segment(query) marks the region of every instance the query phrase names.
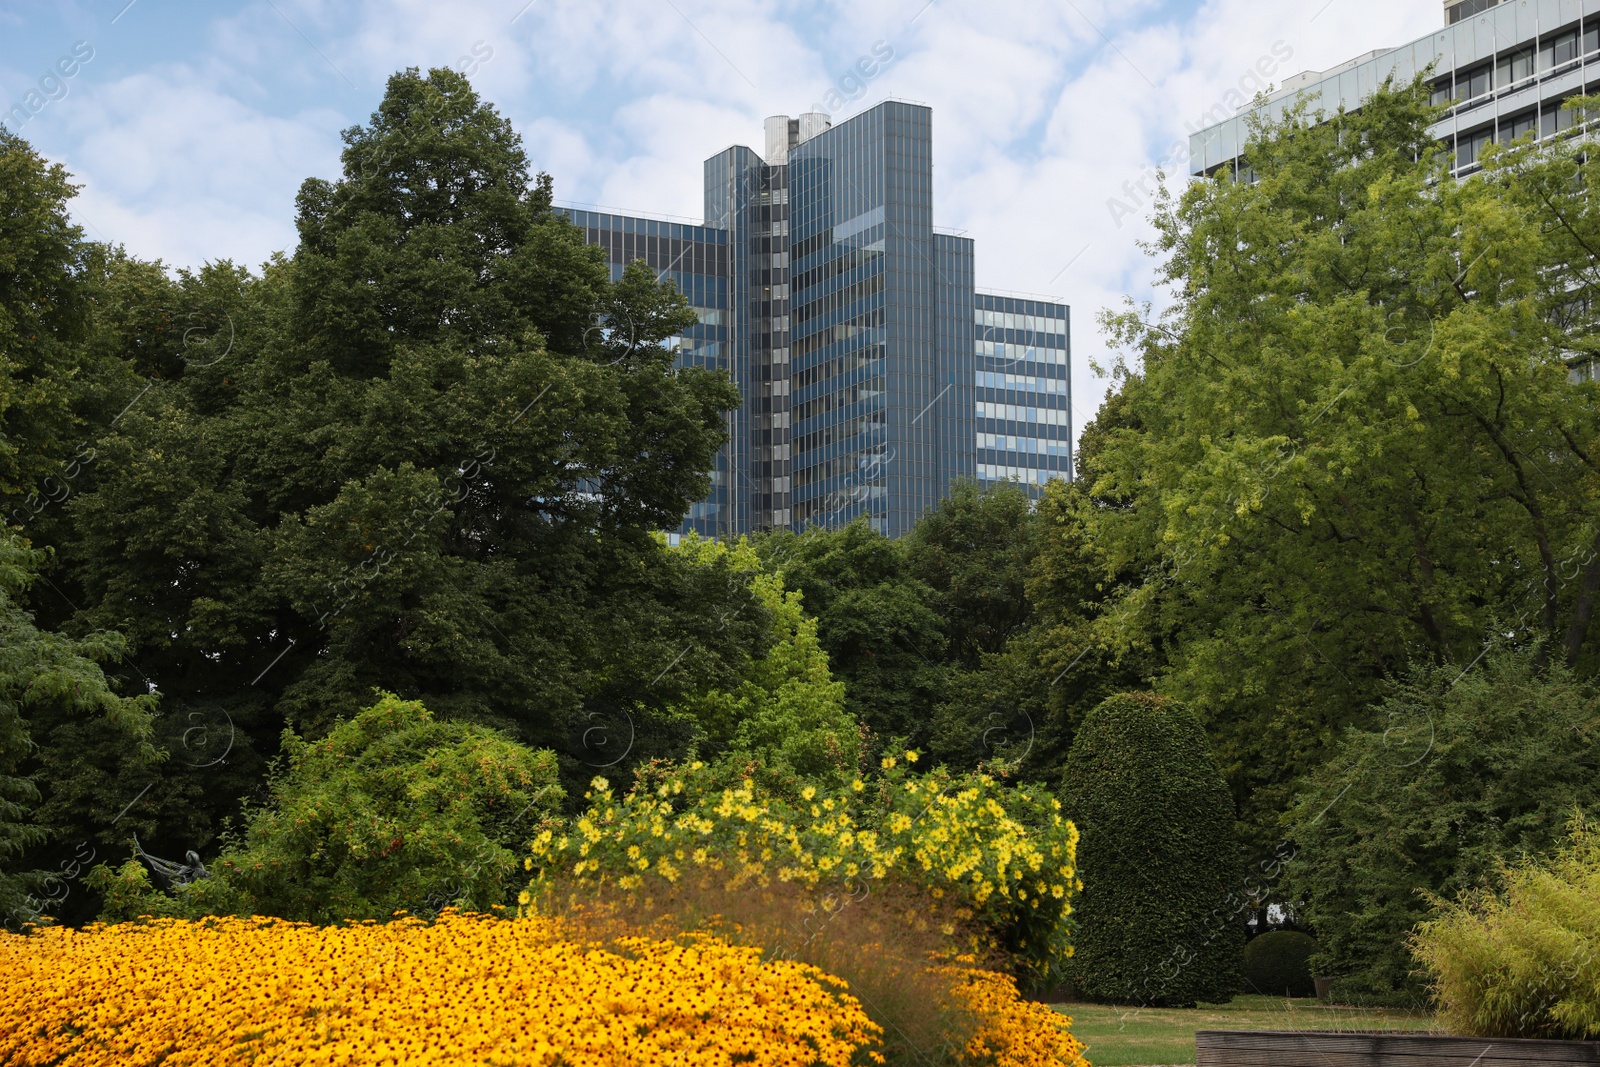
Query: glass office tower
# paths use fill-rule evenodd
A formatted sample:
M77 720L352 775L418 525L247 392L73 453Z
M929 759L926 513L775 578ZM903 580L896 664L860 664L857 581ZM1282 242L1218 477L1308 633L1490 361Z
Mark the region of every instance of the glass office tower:
M863 516L890 537L904 532L943 495L937 432L943 398L935 323L935 257L931 197L931 113L926 107L890 101L796 146L790 157L793 287L791 303L795 390L795 521L835 525Z
M928 107L889 100L834 128L825 114L767 119L764 155L736 145L705 160L705 224L701 227L569 210L593 243L605 245L614 274L635 257L676 280L700 313L702 324L685 333L682 361L728 370L745 401L729 421L730 440L719 460L711 497L691 511L681 530L726 536L763 529L844 524L862 517L890 537L904 533L960 479L1020 480L1036 492L1047 478L1071 476L1066 307L1060 304L976 293L973 240L934 230L932 219L932 121Z

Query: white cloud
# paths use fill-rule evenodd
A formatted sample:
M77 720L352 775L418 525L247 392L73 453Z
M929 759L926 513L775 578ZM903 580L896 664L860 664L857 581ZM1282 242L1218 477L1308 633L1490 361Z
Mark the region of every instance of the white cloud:
M224 257L255 266L273 251L293 246L294 197L302 180L310 173L327 173L337 169L339 115L329 111L312 111L281 118L267 115L212 87L192 68L177 65L89 86L56 117L70 130L75 147L61 160L84 185L75 208L103 238L127 245L135 254L186 266Z
M518 127L534 167L554 174L559 198L646 213L700 217L702 160L733 142L760 148L764 115L805 111L845 77L843 119L888 96L927 102L934 108L935 223L965 231L977 241L980 287L1049 293L1074 305L1078 426L1098 406L1102 385L1087 377L1086 358L1105 353L1093 316L1128 294L1148 298L1153 265L1136 244L1151 235L1143 192L1132 218L1114 218L1107 201L1132 202L1129 190L1188 138L1185 128L1239 85L1276 44L1293 57L1275 68L1273 80L1413 39L1442 22L1438 0L1202 1L1180 13L1174 0L1005 0L974 7L947 0L835 0L820 6L771 8L737 0L626 0L607 6L568 0L502 0L364 0L356 6L327 0L258 1L195 28L199 52L186 64L155 65L75 90L52 121L62 125L53 149L83 181L82 216L136 253L186 265L223 255L251 264L293 244L293 195L305 176L338 174L338 129L367 119L389 74L403 66L470 68L475 87ZM848 72L882 40L895 57L859 87Z

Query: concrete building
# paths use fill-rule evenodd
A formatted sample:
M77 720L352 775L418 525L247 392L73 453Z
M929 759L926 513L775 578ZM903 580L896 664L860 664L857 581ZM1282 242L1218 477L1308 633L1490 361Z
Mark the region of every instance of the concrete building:
M1434 102L1451 106L1432 131L1454 152L1455 172L1461 177L1476 171L1485 144L1508 141L1534 130L1542 138L1573 125L1573 115L1561 103L1575 95L1600 90L1600 0L1445 0L1441 29L1397 47L1380 49L1321 72L1306 72L1287 79L1260 111L1274 120L1301 99L1309 102L1311 112L1356 108L1388 78L1406 83L1431 65ZM1190 142L1191 173L1207 176L1227 167L1237 171L1248 134L1250 108L1193 133Z

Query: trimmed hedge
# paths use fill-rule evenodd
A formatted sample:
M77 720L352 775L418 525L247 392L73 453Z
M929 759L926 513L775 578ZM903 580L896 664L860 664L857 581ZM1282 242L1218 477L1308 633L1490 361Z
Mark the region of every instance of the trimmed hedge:
M1266 932L1248 941L1243 956L1245 988L1249 991L1262 994L1307 997L1316 995L1309 959L1318 949L1318 942L1312 937L1299 931L1279 930Z
M1124 693L1106 699L1089 713L1074 740L1060 789L1063 813L1080 828L1079 875L1084 887L1076 912L1076 953L1065 973L1080 994L1092 1000L1160 1006L1192 1006L1199 1000L1224 1003L1240 989L1243 927L1240 921L1242 871L1237 867L1233 802L1198 719L1182 705L1150 693Z

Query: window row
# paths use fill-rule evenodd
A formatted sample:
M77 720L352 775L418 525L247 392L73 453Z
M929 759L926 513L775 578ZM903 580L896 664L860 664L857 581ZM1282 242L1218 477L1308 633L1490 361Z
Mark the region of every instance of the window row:
M811 288L827 280L874 261L884 254L884 240L880 239L862 247L849 249L817 266L801 272L795 276L794 287L797 292Z
M883 345L877 344L838 356L794 374L796 391L801 391L842 374L878 363L883 359Z
M1002 329L1027 330L1040 333L1064 335L1068 332L1067 319L992 311L979 308L975 310L975 325Z
M989 464L977 464L977 475L980 480L993 482L1008 481L1018 481L1027 485L1043 485L1051 480L1065 478L1064 472L1025 467Z
M884 339L881 334L885 324L885 309L877 306L849 319L822 329L794 341L792 348L794 360L799 360L810 353L834 343L848 341L864 333L877 330L878 336L869 339L881 344Z
M826 227L794 244L791 254L796 262L820 251L830 245L846 243L857 246L862 246L884 238L885 234L884 208L880 206L838 225Z
M976 417L1010 422L1055 425L1070 425L1068 411L1064 409L1051 409L1020 405L1002 404L979 401L976 405Z
M1432 102L1437 105L1475 100L1497 90L1507 89L1538 74L1551 70L1600 49L1600 22L1580 29L1576 27L1542 37L1537 45L1531 44L1502 53L1496 58L1444 75L1433 83Z
M1067 365L1069 361L1068 351L1061 348L1045 348L997 342L979 341L976 346L976 355L988 358L998 363L1016 364L1029 362L1041 364Z
M1067 395L1070 387L1067 380L1054 378L979 371L976 375L976 386L996 389L1040 392Z
M874 400L883 397L884 391L884 378L871 378L866 381L831 392L796 406L794 410L794 416L797 423L864 401Z
M797 325L833 311L882 294L885 287L885 276L881 271L826 297L805 304L793 310L793 322Z
M1071 457L1071 441L980 433L976 438L977 448L1005 452Z
M890 448L878 448L862 452L839 456L799 471L793 476L796 488L840 476L850 476L851 482L858 484L881 482L894 458L894 450Z
M831 444L866 438L859 447L867 447L869 441L886 439L888 427L885 413L878 411L842 422L834 426L825 426L806 434L797 436L794 443L796 457L803 456Z
M1452 24L1487 10L1497 5L1502 0L1461 0L1463 1L1448 9L1448 23Z
M1503 116L1479 129L1459 134L1455 138L1457 168L1469 167L1479 162L1484 148L1490 143L1508 143L1531 132L1541 139L1573 127L1578 118L1577 111L1560 106L1560 102L1552 100L1511 116Z

